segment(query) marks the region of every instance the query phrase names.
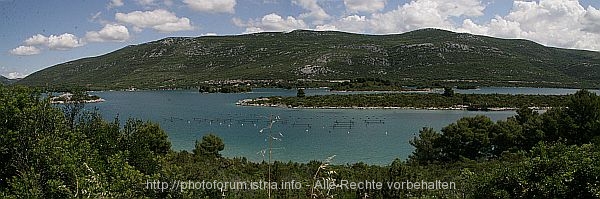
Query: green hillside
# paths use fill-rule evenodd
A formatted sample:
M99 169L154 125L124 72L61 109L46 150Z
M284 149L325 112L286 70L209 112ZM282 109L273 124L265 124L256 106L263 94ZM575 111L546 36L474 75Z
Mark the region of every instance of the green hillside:
M14 83L16 80L5 78L7 77L1 76L0 77L0 85L6 85Z
M189 37L167 38L152 42L126 47L102 56L80 59L53 66L30 75L18 83L27 85L57 87L77 85L95 89L122 88L134 87L143 88L180 87L195 86L206 80L247 79L280 79L284 80L311 79L329 80L338 79L352 79L360 77L371 77L409 83L422 82L447 82L466 81L484 85L500 85L511 83L565 87L597 87L600 83L600 53L587 51L562 49L548 47L526 40L511 40L431 29L424 29L397 35L366 35L337 32L320 32L300 30L287 33L262 33L234 36Z

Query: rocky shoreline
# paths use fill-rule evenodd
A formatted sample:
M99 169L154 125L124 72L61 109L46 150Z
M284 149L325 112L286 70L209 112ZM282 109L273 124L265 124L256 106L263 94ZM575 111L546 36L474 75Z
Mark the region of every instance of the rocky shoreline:
M247 99L239 100L235 105L242 106L265 107L285 108L298 109L394 109L417 110L455 110L478 111L515 111L519 109L514 107L499 107L477 108L472 108L466 105L457 105L450 107L363 107L355 106L347 107L325 106L311 106L307 107L301 106L294 106L282 104L260 103L251 103L258 101L266 101L270 98L258 98L256 99ZM553 107L529 107L530 109L535 110L547 110Z

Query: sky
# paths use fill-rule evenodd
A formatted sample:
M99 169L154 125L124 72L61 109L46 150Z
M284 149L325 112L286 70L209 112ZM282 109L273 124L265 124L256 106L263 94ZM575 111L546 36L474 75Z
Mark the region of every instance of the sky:
M57 64L85 57L102 55L129 45L138 44L174 36L236 35L267 31L289 31L297 29L330 30L369 34L397 34L423 28L436 28L504 38L528 39L544 45L556 47L600 51L600 0L395 0L0 0L0 60L0 75L11 78L21 78L32 73Z

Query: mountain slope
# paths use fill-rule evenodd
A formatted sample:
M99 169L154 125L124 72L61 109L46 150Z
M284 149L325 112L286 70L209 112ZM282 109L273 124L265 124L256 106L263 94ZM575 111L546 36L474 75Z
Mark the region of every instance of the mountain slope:
M14 83L16 80L6 78L6 77L0 75L0 84L3 85L8 85Z
M205 80L230 79L279 79L294 80L300 78L325 79L348 79L360 77L374 77L393 80L416 81L432 81L477 80L481 82L516 82L523 81L537 83L588 85L597 86L600 78L600 53L587 51L561 49L543 46L533 42L524 40L511 40L431 29L425 29L396 35L365 35L336 32L319 32L299 30L286 33L260 33L247 35L187 38L167 38L152 42L123 48L105 55L71 61L42 70L30 75L18 83L27 85L59 87L67 85L76 85L94 88L126 88L131 86L145 88L193 86Z

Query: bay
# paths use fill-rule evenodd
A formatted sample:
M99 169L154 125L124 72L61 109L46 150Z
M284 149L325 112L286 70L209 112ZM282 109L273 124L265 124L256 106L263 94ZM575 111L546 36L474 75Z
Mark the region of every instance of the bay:
M457 110L412 110L396 109L392 110L374 109L295 109L264 107L245 107L234 105L237 101L242 99L272 96L294 96L297 90L273 89L255 89L249 93L222 94L218 93L205 94L192 90L158 91L106 91L93 93L106 100L106 102L86 105L88 110L96 107L104 118L111 121L118 116L123 123L126 118L137 118L159 123L169 136L173 149L190 151L194 148L196 140L209 133L216 134L225 141L225 150L221 153L227 157L244 157L252 161L268 160L268 147L271 140L272 160L284 161L307 162L313 160L322 160L335 154L334 164L363 162L371 164L385 165L391 163L395 158L406 159L414 149L409 143L418 133L421 128L428 127L439 129L463 117L469 117L477 115L485 115L494 120L501 120L514 115L515 111L476 112ZM460 93L498 93L521 94L573 94L577 89L533 88L504 88L490 87L473 90L456 90ZM364 93L366 92L352 92L346 93L330 92L326 89L307 89L306 94L311 95ZM267 128L270 121L275 121L271 129Z

